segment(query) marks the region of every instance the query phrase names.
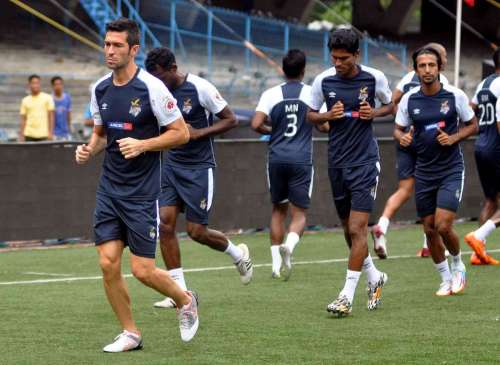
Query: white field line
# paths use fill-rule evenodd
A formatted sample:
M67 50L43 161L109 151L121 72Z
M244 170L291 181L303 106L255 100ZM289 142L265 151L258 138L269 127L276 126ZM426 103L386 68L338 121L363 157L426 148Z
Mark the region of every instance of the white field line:
M86 280L101 280L103 276L89 276L85 277L70 277L49 279L45 279L21 281L0 282L0 285L7 286L17 285L40 284L81 281ZM324 264L347 262L348 258L344 258L340 259L313 260L307 261L296 261L292 263L295 265L301 265ZM192 272L203 272L227 270L234 270L234 265L230 266L224 266L200 268L186 269L183 271L187 273ZM419 258L413 254L411 255L406 255L390 256L387 260ZM255 264L252 266L258 268L261 267L270 267L271 263L266 263L264 264ZM471 251L462 251L463 255L471 254ZM494 250L488 250L488 252L500 252L499 248ZM125 274L124 277L127 278L134 276L131 274Z
M46 276L66 277L69 277L73 275L71 274L51 273L39 272L23 272L20 274L29 275Z

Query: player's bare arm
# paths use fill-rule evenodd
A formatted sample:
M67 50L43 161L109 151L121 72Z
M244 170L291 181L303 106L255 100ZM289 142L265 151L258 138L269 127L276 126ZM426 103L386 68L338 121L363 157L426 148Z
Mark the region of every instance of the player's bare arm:
M125 159L130 159L136 157L142 153L150 151L160 151L173 148L184 144L189 141L189 130L183 118L178 118L166 127L166 131L161 134L160 136L148 139L142 140L135 139L130 137L117 140L121 152Z
M445 132L439 128L438 128L436 137L439 143L443 146L450 146L463 140L473 135L478 133L479 129L477 119L475 116L471 120L464 123L465 125L464 127L459 129L457 133L450 135Z
M268 117L265 113L258 111L257 111L252 119L251 124L252 129L258 133L265 135L270 135L272 131L272 127L266 123L268 119Z
M309 109L307 114L307 118L308 122L316 125L320 124L324 124L325 122L332 121L339 119L344 117L344 106L341 101L337 101L328 112L321 113L317 111Z
M189 130L191 140L197 140L213 136L219 135L226 132L231 129L236 127L238 125L238 121L233 111L227 106L223 110L216 114L219 119L216 123L209 127L197 129L192 127L189 123L189 120L187 125Z

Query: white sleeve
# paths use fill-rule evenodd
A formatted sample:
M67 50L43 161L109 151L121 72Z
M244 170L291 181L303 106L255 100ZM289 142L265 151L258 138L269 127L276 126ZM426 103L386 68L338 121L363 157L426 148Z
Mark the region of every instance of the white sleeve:
M457 111L460 119L461 121L466 122L472 120L475 114L470 105L469 104L469 100L465 93L461 90L459 89L455 94Z
M396 124L402 127L406 127L410 126L411 122L408 111L408 101L409 97L408 93L403 96L403 97L398 105L395 121Z
M102 125L102 119L100 114L99 107L95 93L95 85L92 90L91 95L90 110L92 118L94 122L94 125Z
M325 101L322 89L322 82L323 78L319 76L317 76L314 81L311 88L311 91L308 98L307 99L303 101L313 110L320 110L321 106L323 105Z
M449 81L446 76L442 73L439 74L439 79L442 84L444 85L448 85L450 84Z
M158 82L149 82L149 93L152 111L157 119L160 126L165 126L169 124L182 117L181 113L177 106L177 102L165 85L159 79Z
M217 114L223 110L228 104L222 97L214 85L204 79L202 86L198 89L200 104L208 111L213 114Z
M269 97L269 92L267 89L261 96L258 104L256 108L256 111L261 112L269 116L272 108L271 102L272 103L271 97Z
M412 79L414 74L413 72L409 72L399 81L396 87L396 89L402 92L404 92L404 88L406 84L408 84Z
M384 105L386 105L390 103L392 99L392 93L389 87L389 84L386 76L381 72L377 72L376 76L375 74L376 79L375 94L379 101Z
M478 105L479 104L478 99L478 94L482 87L483 82L481 82L477 87L475 92L472 98L471 102L475 104L476 105Z
M496 103L496 120L499 124L500 122L500 97L498 97Z

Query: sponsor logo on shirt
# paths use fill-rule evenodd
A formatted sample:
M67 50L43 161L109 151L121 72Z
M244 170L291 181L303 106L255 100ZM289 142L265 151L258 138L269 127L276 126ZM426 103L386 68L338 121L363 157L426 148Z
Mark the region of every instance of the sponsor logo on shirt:
M109 122L108 124L108 128L115 129L130 131L134 130L133 129L133 123L129 122Z
M449 112L450 108L448 102L448 100L446 100L441 103L440 113L441 112L443 114L447 114Z
M175 111L176 107L176 100L170 97L165 97L164 101L165 109L167 113L171 113Z
M188 98L184 100L182 110L184 113L189 114L192 109L192 102L190 98Z
M359 118L360 114L359 111L349 111L351 112L346 112L344 113L344 117Z
M336 92L332 91L331 90L328 94L329 98L335 98L336 96Z
M129 111L129 113L135 117L137 117L141 111L140 100L141 99L137 98L131 101L131 105Z
M434 130L436 130L438 128L442 129L445 128L446 124L445 121L439 121L439 122L431 124L425 126L425 131Z
M365 102L368 98L368 87L366 86L364 86L360 89L358 98L361 102Z

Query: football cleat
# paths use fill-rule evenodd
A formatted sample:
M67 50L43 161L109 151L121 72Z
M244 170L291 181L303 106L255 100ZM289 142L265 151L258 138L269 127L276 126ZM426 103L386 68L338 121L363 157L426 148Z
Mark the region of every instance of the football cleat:
M113 353L123 352L128 351L139 350L143 348L143 343L140 335L125 330L116 337L112 343L104 347L103 350L104 352Z
M184 342L189 342L195 335L198 329L199 325L198 310L197 311L198 303L198 297L196 293L191 291L187 291L187 293L191 298L191 302L177 310L177 315L178 315L181 338Z
M480 259L482 262L486 263L487 261L486 255L485 245L484 241L478 239L474 236L474 232L469 232L464 238L464 240Z
M445 282L441 282L441 283L438 290L435 293L436 296L441 296L439 297L446 296L450 296L452 293L452 285L451 281L443 281Z
M253 273L253 268L248 247L246 244L241 243L237 247L241 249L242 253L242 258L235 264L238 271L240 275L240 281L245 285L249 284L252 279Z
M417 252L417 256L422 258L426 258L430 256L430 252L429 248L425 247L424 247Z
M291 275L292 267L291 260L291 256L292 254L290 249L287 245L283 244L282 243L279 247L280 254L282 258L282 265L280 270L282 274L285 281L288 281Z
M177 306L174 300L168 297L167 296L164 300L154 303L154 307L157 308L176 308Z
M471 255L470 260L471 265L485 265L477 255L474 251Z
M452 294L456 294L461 293L465 289L466 283L466 272L465 265L461 264L460 267L452 269L452 275L451 290Z
M271 278L275 279L279 279L281 276L282 275L278 272L272 271Z
M334 301L327 306L327 312L329 312L335 315L340 318L346 316L348 316L352 311L352 305L348 298L344 295L339 295L339 297Z
M379 225L374 225L371 230L372 240L373 238L374 244L374 250L377 255L380 259L386 259L387 257L386 238Z
M386 273L380 272L380 276L379 280L375 283L368 283L367 292L368 296L368 300L367 305L368 310L376 310L379 305L383 286L388 282L388 277Z

